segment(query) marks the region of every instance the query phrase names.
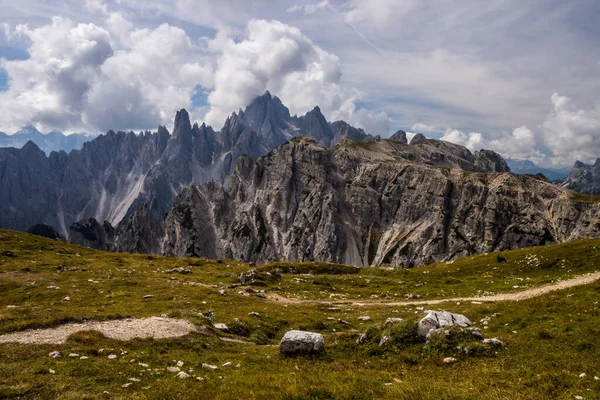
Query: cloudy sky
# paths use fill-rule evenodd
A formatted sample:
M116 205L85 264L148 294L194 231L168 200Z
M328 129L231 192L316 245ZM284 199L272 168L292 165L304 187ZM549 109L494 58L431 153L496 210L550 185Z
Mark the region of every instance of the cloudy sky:
M0 130L10 134L29 122L45 132L55 128L65 132L156 129L158 124L171 125L175 110L187 107L196 121L205 121L219 130L226 116L266 90L280 97L293 113L303 114L318 104L330 120L343 119L372 133L386 137L399 128L466 145L471 149L491 148L508 157L529 159L543 165L571 165L575 160L590 161L600 156L600 3L596 0L547 0L541 1L497 0L195 0L0 0Z

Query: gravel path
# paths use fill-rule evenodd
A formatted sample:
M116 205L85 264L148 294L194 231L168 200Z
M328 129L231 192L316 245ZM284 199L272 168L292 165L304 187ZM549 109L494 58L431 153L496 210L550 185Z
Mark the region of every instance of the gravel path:
M335 305L372 306L399 306L422 305L433 305L448 302L491 302L514 301L524 300L544 295L551 292L588 284L596 281L600 279L600 272L596 272L578 276L548 285L533 288L518 292L512 293L499 294L490 296L473 297L450 298L426 300L381 302L383 301L367 301L357 302L352 300L327 302L323 300L307 300L287 298L274 293L265 293L268 299L286 304L319 304L325 302Z
M191 323L184 320L158 317L152 317L143 319L131 319L67 324L53 328L29 330L2 335L0 335L0 343L45 344L61 344L65 343L69 336L75 333L83 331L97 331L109 338L124 341L130 340L136 338L150 338L159 339L172 338L184 336L196 330L196 327Z

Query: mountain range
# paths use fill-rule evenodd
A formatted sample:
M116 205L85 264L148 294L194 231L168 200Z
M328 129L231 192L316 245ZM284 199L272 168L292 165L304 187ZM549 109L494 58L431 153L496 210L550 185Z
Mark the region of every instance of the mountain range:
M47 154L49 154L53 151L62 151L69 152L75 149L81 149L84 143L93 139L93 137L84 133L75 133L67 135L57 131L52 131L44 134L39 131L32 125L28 125L11 135L0 132L0 148L5 147L9 147L20 148L30 141L34 142L39 148Z
M185 187L210 180L223 181L241 155L259 157L292 138L301 135L310 136L328 146L348 137L359 140L375 140L372 136L341 121L328 123L318 107L303 116L292 116L279 99L268 92L255 99L245 110L234 113L226 120L220 132L215 132L211 126L192 124L185 109L176 113L172 135L161 125L155 133L147 131L140 134L110 131L84 144L80 150L50 152L49 156L33 141L29 141L21 148L0 148L0 227L26 231L31 225L41 223L53 226L63 235L68 235L70 225L79 220L93 218L116 226L142 205L147 204L152 214L158 221L170 210L173 200Z
M533 175L542 174L551 181L562 181L570 172L570 168L547 168L541 167L529 160L519 159L515 159L507 158L506 161L512 172L519 174L524 174Z
M566 178L560 183L563 187L585 194L600 194L600 158L598 158L595 163L590 165L579 161L575 163L573 168Z
M475 254L597 236L600 232L599 205L574 199L571 192L538 176L514 175L501 155L489 150L472 152L462 146L416 134L408 144L405 131L398 131L389 139L376 138L342 121L328 122L318 107L302 116L292 116L279 99L267 92L227 119L219 132L206 125L192 124L185 109L176 113L172 134L163 125L155 132L109 132L84 144L81 150L45 152L30 140L21 149L0 147L0 227L23 230L40 223L52 226L73 243L105 250L216 258L231 258L246 261L327 261L363 266L374 265L413 266Z

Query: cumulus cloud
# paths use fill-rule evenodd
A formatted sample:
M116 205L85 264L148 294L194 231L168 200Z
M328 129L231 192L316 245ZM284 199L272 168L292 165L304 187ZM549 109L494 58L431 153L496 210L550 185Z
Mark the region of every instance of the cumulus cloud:
M493 139L487 139L482 133L476 132L467 133L460 130L451 128L447 129L441 139L450 142L462 145L473 151L484 149L491 149L501 154L506 157L517 159L528 159L537 163L542 163L546 160L546 156L536 147L536 139L535 135L530 129L524 126L515 129L510 133L504 133Z
M5 111L0 116L0 123L4 130L15 130L26 123L35 123L41 130L54 128L73 130L142 129L154 127L159 123L166 124L170 122L176 109L189 106L191 96L197 85L212 85L211 68L189 54L196 52L196 47L183 30L164 24L155 29L137 29L128 33L128 46L117 48L115 37L107 30L93 24L77 24L67 19L54 17L51 24L32 29L25 25L18 25L11 34L26 37L30 43L28 50L31 58L24 60L0 60L0 66L7 71L11 83L8 90L0 94L0 103ZM89 2L89 7L103 7L101 2ZM109 14L115 18L120 18L115 14Z
M341 69L339 58L316 45L297 28L285 24L278 21L251 20L247 28L247 38L237 42L229 38L217 37L211 46L221 53L214 75L214 90L207 96L210 109L205 118L208 124L220 125L232 111L245 106L255 97L267 90L280 97L282 101L294 113L303 114L318 104L328 119L344 119L357 124L375 134L387 134L389 130L389 119L385 113L376 113L365 110L357 110L354 102L359 94L340 85Z
M443 130L433 126L422 123L419 122L412 125L411 130L416 132L425 133L441 132Z
M579 109L574 106L570 98L554 93L551 97L553 109L535 132L525 126L518 127L510 133L504 133L493 135L486 135L476 132L467 133L453 128L447 129L441 139L465 146L471 150L477 150L483 148L491 149L498 152L504 156L516 159L527 159L539 164L546 165L562 166L572 164L576 161L592 162L600 156L600 105L593 109Z
M551 98L553 109L549 114L543 124L543 141L554 155L554 163L558 164L571 163L577 160L589 162L600 156L600 104L592 109L579 109L575 106L570 98L554 93Z

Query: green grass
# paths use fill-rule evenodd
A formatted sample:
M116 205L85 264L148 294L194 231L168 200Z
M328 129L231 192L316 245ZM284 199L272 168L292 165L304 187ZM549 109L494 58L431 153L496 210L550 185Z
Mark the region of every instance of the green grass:
M65 345L34 345L0 344L0 398L37 399L102 399L106 398L163 399L192 398L231 399L375 399L547 399L600 398L600 360L597 356L600 349L600 282L519 302L483 304L449 302L426 308L442 309L467 315L486 337L498 337L508 345L498 352L482 349L466 355L449 346L434 346L426 349L413 335L414 324L424 315L421 306L360 306L349 304L349 300L403 300L406 294L420 295L423 300L519 291L600 269L600 239L484 255L408 270L381 268L360 269L324 263L273 264L253 266L228 260L179 259L99 252L12 231L0 231L0 252L15 250L18 258L0 257L0 333L60 325L66 322L166 315L189 320L203 328L198 332L179 339L114 341L92 331L73 335ZM312 358L284 358L279 355L277 343L288 329L304 329L323 333L326 341L326 354ZM281 304L262 297L261 290L292 298L314 300L311 304ZM179 379L165 369L183 360L184 370L193 369L191 374L207 380ZM249 293L237 281L238 274L255 268L259 276ZM232 329L228 335L213 330L202 315L210 309L215 313L215 322L224 322ZM220 365L230 361L234 366L213 372L202 370L202 363ZM192 274L185 275L163 272L173 268L192 265ZM365 345L356 345L357 338L367 330L375 339ZM393 337L392 345L381 347L375 342L378 334ZM404 317L404 324L382 327L386 317ZM454 365L441 363L447 355L459 359ZM49 351L61 350L63 358L48 358ZM89 356L89 360L69 359L68 353ZM371 322L357 321L360 315L371 315ZM57 271L57 265L68 265L68 271ZM282 272L280 280L273 274L277 268ZM113 353L119 356L115 361L106 357ZM233 338L236 342L222 341L222 337ZM489 316L487 325L478 322ZM258 311L259 317L247 315Z

